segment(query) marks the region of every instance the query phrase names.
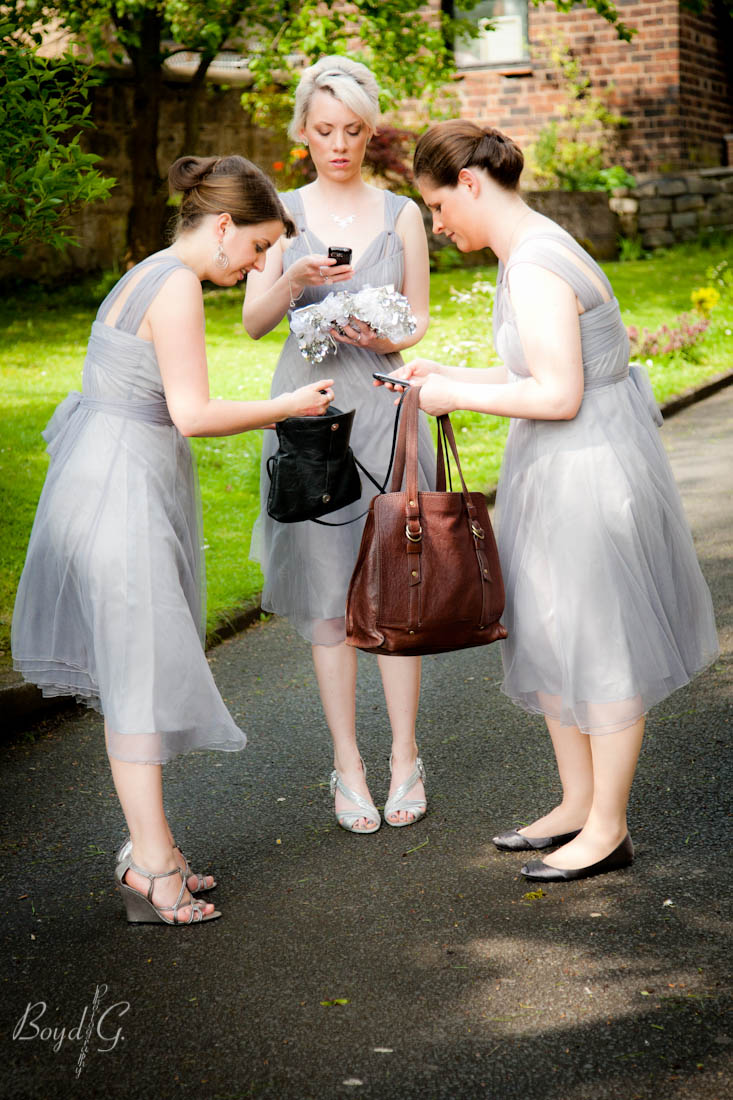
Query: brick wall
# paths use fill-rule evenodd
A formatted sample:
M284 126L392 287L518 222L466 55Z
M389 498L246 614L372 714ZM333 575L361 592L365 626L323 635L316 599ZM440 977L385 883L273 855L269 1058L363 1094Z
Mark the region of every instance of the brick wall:
M464 117L493 124L523 145L531 143L543 125L555 118L563 101L556 75L549 66L543 39L565 37L591 79L594 90L610 92L610 107L632 123L621 135L617 160L635 174L725 164L724 134L733 130L733 82L725 63L733 48L723 32L730 23L710 10L698 17L680 10L679 0L619 0L620 17L639 31L630 44L619 40L613 28L597 14L579 5L567 13L558 12L552 3L529 7L530 62L489 69L465 70L456 84L459 113Z
M683 123L683 163L704 167L726 164L733 165L733 156L727 148L721 160L721 136L730 138L733 130L733 20L723 14L721 8L712 6L699 16L682 9L680 13L680 113Z

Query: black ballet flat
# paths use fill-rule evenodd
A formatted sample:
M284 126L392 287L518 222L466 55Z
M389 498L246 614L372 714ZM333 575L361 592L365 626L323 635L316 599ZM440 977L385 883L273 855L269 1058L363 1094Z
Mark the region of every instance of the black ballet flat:
M493 844L501 851L517 851L540 850L555 846L562 846L579 835L580 829L568 833L552 837L534 838L527 837L516 830L510 830L496 836L492 840Z
M631 865L633 861L634 851L633 844L628 833L623 841L605 858L591 865L580 868L565 869L552 867L539 860L532 861L521 868L521 873L526 877L533 880L545 882L561 882L581 879L595 876L622 869Z

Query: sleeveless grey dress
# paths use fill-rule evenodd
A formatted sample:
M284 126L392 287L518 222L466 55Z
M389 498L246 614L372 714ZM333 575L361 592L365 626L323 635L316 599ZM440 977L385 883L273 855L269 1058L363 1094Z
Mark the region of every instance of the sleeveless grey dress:
M71 393L56 410L45 432L50 462L31 535L26 561L16 599L12 628L13 665L48 696L68 695L103 712L108 723L110 755L129 762L162 763L179 753L200 748L243 749L246 739L230 716L215 685L204 653L203 574L201 515L196 473L190 446L170 420L153 344L135 335L147 308L166 279L184 264L164 251L148 258L125 275L105 299L92 326L83 373L83 393ZM138 278L113 328L103 322L121 291Z
M265 578L262 608L288 618L303 637L315 644L334 645L344 641L346 595L360 545L365 518L341 527L327 527L311 521L284 525L271 519L265 511L270 482L265 463L278 447L275 432L264 433L261 478L261 512L253 532L251 556L261 564ZM315 365L302 358L295 337L289 334L276 367L271 390L272 397L325 377L334 377L335 406L344 411L356 409L351 436L352 452L382 485L388 468L395 417L394 392L373 385L372 371L390 372L404 362L399 354L380 355L362 348L340 343L336 352ZM392 284L400 292L403 284L404 260L402 243L394 224L408 198L385 191L384 228L376 235L355 266L353 279L336 284L335 290L358 290L365 286ZM304 255L327 253L327 245L308 231L301 194L297 190L281 196L300 232L282 257L285 270ZM427 418L421 413L418 448L421 489L434 488L435 457ZM353 504L323 518L330 522L339 523L365 512L376 491L371 482L362 474L362 497ZM320 301L333 286L306 287L297 307ZM347 233L338 229L333 243L348 245Z
M573 421L511 420L497 496L498 544L506 588L503 692L528 711L547 715L592 734L623 729L710 664L719 653L710 593L702 576L670 465L656 430L661 420L645 370L629 366L629 344L619 307L604 272L564 229L529 236L513 251L505 270L500 266L494 318L495 344L513 382L529 376L506 286L506 272L520 262L530 262L554 272L569 283L585 310L580 319L585 387L581 408ZM596 286L568 256L566 249L588 267L612 295L606 302Z

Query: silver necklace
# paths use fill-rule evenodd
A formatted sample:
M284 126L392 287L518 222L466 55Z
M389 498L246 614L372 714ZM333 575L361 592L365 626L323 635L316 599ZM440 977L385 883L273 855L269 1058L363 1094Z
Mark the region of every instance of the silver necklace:
M331 219L342 229L346 229L356 218L356 214L350 214L345 216L341 216L330 212Z

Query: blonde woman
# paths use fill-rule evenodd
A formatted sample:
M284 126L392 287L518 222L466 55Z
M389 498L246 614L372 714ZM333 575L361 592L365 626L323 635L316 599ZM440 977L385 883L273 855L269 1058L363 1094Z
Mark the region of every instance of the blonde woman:
M418 322L415 334L396 346L355 318L343 334L332 332L338 351L319 365L303 359L292 334L286 341L273 379L272 396L313 379L325 368L336 380L339 408L356 410L351 441L355 455L381 482L388 468L394 413L390 393L373 385L372 371L393 371L402 361L399 352L420 340L428 325L429 272L427 242L420 211L414 202L367 184L362 177L363 156L379 117L378 86L367 67L341 56L325 57L304 72L297 89L290 137L307 145L318 175L314 182L281 197L300 231L295 240L282 239L269 255L263 272L249 276L243 314L245 328L256 340L270 331L295 307L317 302L333 290L392 284L408 298ZM334 749L333 789L338 824L352 832L376 832L381 820L370 793L356 738L355 698L357 653L345 644L344 616L347 589L361 538L363 520L332 528L311 522L281 525L267 516L264 504L269 486L265 464L277 443L265 440L262 482L263 507L253 542L253 555L260 559L265 576L263 608L287 617L312 646L315 670ZM391 784L384 814L389 825L404 826L414 822L425 813L424 769L418 754L415 731L420 681L420 658L379 656L379 663L392 733ZM435 465L427 422L421 421L419 450L423 487L428 487ZM367 481L361 500L327 518L334 523L349 520L364 512L375 489ZM328 246L351 247L352 261L346 266L328 258Z

